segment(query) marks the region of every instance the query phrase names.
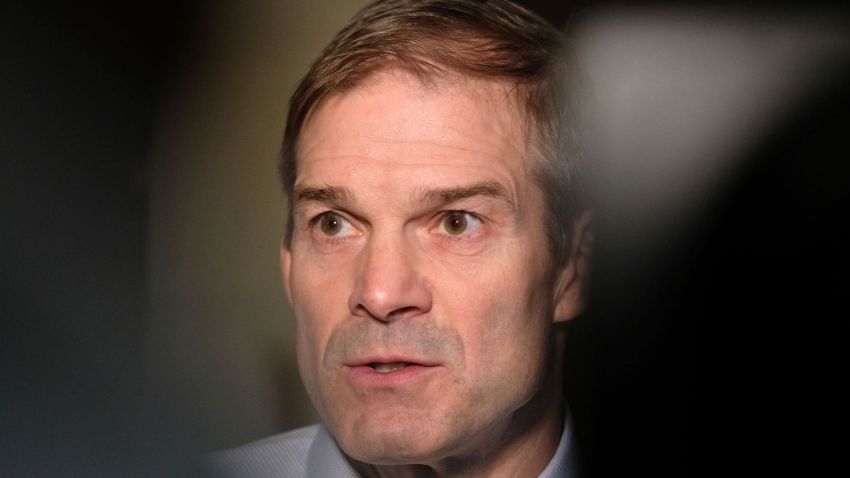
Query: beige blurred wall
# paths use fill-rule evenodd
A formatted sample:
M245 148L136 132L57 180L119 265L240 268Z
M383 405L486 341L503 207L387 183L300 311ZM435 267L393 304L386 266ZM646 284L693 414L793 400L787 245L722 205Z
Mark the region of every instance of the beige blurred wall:
M150 390L152 398L166 403L178 424L205 448L229 446L317 421L317 417L301 386L294 355L294 323L282 289L278 258L285 206L276 175L276 163L289 95L314 58L335 33L365 1L289 1L223 2L211 4L198 32L196 44L176 71L161 109L154 153L150 213L148 358L155 390Z

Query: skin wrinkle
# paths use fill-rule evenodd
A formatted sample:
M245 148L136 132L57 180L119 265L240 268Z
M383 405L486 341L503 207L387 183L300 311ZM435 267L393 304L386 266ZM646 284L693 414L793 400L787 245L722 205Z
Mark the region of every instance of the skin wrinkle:
M433 189L429 190L418 188L413 189L410 194L410 204L434 204L435 207L443 207L457 201L477 196L484 196L501 200L507 204L512 212L516 212L516 202L513 196L509 194L506 188L499 183L494 181L482 181L466 186Z
M532 133L524 114L514 115L506 118L499 114L506 104L516 112L523 103L517 96L517 85L510 82L484 80L450 72L427 83L408 77L414 87L411 96L415 99L423 99L430 95L439 94L441 88L450 83L456 101L471 105L470 115L490 118L490 130L488 136L479 140L485 142L474 147L459 144L455 141L432 138L422 140L394 137L405 128L399 121L371 134L369 142L379 144L402 144L414 146L442 146L463 152L490 156L498 160L503 155L508 154L526 158L530 144L529 139ZM361 98L382 81L399 76L399 71L394 68L375 73L354 89L331 93L312 109L304 125L304 130L296 147L298 158L311 156L314 148L320 147L321 143L304 144L304 139L314 116L329 103L336 103L342 96ZM417 119L421 124L432 120L421 114L421 107L411 106L402 115L403 120ZM465 126L442 123L438 126L461 137L467 133ZM368 104L361 113L361 117L368 117L375 112ZM394 158L371 157L378 160L394 161ZM494 151L486 151L483 146L496 146ZM346 125L336 125L339 130L345 129ZM315 156L315 160L325 159Z
M515 198L500 183L493 181L482 181L470 185L426 190L417 188L410 192L408 205L412 208L420 204L431 205L431 207L442 207L457 201L477 196L483 196L502 200L509 206L512 212L517 211ZM356 202L355 197L346 187L326 185L321 187L306 186L296 189L295 198L295 209L305 202L321 202L355 206Z
M499 198L509 207L508 213L513 216L515 229L521 228L527 225L528 214L525 210L525 203L517 200L518 190L516 183L511 178L507 178L507 187L497 180L481 181L471 185L429 190L422 188L414 188L408 195L406 206L411 209L418 209L420 204L425 204L430 201L426 196L453 196L455 201L459 201L477 196ZM304 186L299 184L296 189L295 200L293 206L293 217L296 223L303 222L303 216L305 205L310 202L324 203L330 207L343 210L370 224L364 213L358 211L356 199L352 193L345 187L327 185L321 186ZM448 197L443 197L444 204L434 204L429 206L434 209L449 206L452 199ZM445 163L430 163L425 166L446 167ZM523 187L530 187L527 182ZM303 190L304 194L298 192ZM369 160L373 158L363 158Z

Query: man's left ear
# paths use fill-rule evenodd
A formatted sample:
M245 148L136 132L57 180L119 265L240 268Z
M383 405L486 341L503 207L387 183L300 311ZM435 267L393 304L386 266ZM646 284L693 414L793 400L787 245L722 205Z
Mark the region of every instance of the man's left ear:
M575 222L570 247L570 253L565 264L558 274L557 287L555 291L555 304L553 321L558 322L564 322L574 318L583 312L585 306L586 296L589 285L589 280L593 241L593 237L591 228L592 216L591 211L584 211Z

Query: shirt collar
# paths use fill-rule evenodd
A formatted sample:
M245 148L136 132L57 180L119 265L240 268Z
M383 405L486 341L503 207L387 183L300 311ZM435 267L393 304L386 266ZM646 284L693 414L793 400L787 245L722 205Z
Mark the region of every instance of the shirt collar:
M357 478L358 476L323 423L320 428L316 439L309 453L307 470L309 476L335 476L343 478ZM576 460L572 434L572 429L569 411L565 408L564 413L565 419L559 444L551 460L537 478L575 478L579 476Z
M575 449L573 442L571 421L569 412L564 406L564 413L565 419L562 434L557 448L551 460L538 477L539 478L575 478L579 476L576 460Z

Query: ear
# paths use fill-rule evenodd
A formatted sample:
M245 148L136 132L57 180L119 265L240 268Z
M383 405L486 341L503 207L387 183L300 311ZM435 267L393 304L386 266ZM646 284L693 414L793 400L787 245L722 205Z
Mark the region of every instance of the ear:
M584 311L586 294L589 283L590 268L592 253L593 238L591 229L592 215L591 211L586 211L575 221L570 249L570 253L566 262L558 274L553 321L558 322L564 322L574 318Z
M284 241L281 239L280 252L280 262L283 279L283 284L290 306L292 303L292 299L290 285L291 255L291 250L286 246Z

